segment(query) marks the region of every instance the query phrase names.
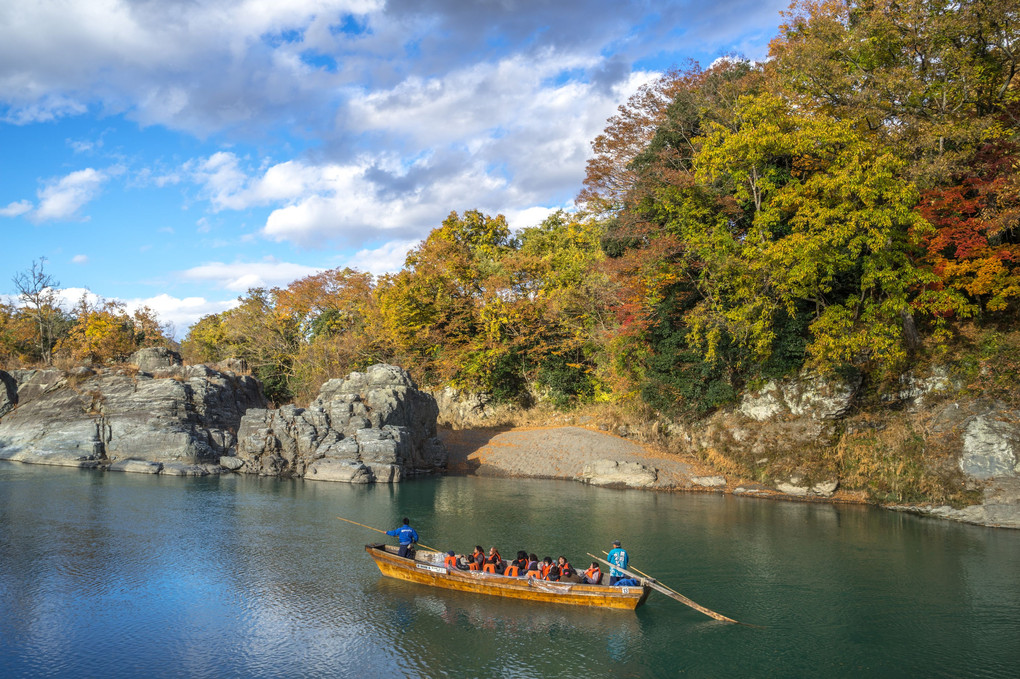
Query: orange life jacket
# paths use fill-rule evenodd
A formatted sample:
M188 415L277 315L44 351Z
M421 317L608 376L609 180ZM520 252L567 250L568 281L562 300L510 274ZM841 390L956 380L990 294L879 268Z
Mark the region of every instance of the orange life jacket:
M561 576L565 576L574 571L573 570L569 563L565 561L563 565L559 566L560 568Z
M444 564L448 569L453 570L457 570L457 560L455 556L447 555L444 560Z
M501 563L502 559L500 554L497 549L491 556L486 557L486 561L490 563L496 564Z
M514 577L519 577L519 568L512 563L505 569L504 574L505 576Z
M587 579L593 580L595 584L599 584L601 580L601 573L600 568L596 567L592 567L587 569L584 574Z
M541 576L543 579L547 579L550 570L552 566L552 564L543 563L541 566Z
M496 563L486 563L483 567L483 572L494 574L496 573Z
M528 565L525 577L531 577L540 578L542 577L542 573L539 566L537 562L531 561Z

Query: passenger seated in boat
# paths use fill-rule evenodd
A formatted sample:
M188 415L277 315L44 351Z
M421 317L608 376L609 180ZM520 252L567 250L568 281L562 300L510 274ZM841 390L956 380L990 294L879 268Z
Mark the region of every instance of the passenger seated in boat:
M581 577L570 565L564 556L559 556L557 560L557 565L560 571L560 580L568 582L579 583L582 581Z
M592 562L590 567L583 573L583 582L586 584L596 585L601 584L602 574L598 562Z
M546 578L550 569L553 565L552 559L549 555L543 558L540 568L542 577Z
M508 565L504 571L504 575L512 577L518 577L526 570L527 564L527 553L520 549L517 553L517 557Z
M537 556L533 553L528 556L528 564L524 573L524 577L542 578L542 574Z
M501 557L498 551L495 547L491 547L488 554L484 560L483 569L484 572L493 573L502 573L504 569Z
M458 558L453 550L449 550L444 559L444 566L451 571L459 569L459 562Z
M480 545L476 545L472 554L468 558L468 566L470 570L477 571L481 571L485 560L485 553Z
M544 579L548 581L560 581L561 579L560 571L559 566L551 565L546 574Z

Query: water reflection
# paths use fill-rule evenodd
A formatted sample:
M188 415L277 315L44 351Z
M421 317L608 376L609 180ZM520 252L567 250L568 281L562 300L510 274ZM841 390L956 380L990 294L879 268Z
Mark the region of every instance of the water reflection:
M0 463L0 672L5 676L376 676L520 677L527 676L879 676L1011 676L1020 653L1017 613L1020 602L1020 533L957 525L860 507L768 502L712 495L671 495L599 489L566 482L532 482L458 477L376 487L237 477L194 479L48 469ZM383 578L361 547L378 535L335 519L339 515L386 530L405 515L410 516L425 543L464 550L476 544L499 546L504 556L520 549L567 558L579 567L618 537L631 552L632 563L711 609L765 627L757 629L720 624L655 593L638 612L592 610L471 595Z

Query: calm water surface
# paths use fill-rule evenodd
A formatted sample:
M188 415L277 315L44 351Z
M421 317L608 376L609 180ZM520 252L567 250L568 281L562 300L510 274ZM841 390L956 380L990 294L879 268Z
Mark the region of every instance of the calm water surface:
M107 473L0 463L0 677L652 677L1015 677L1020 675L1020 532L978 528L864 508L770 502L711 495L672 495L598 489L573 483L451 477L375 487L232 476L198 479ZM576 566L620 537L636 565L703 605L760 628L721 624L655 592L638 612L576 610L461 594L382 578L362 547L378 535L335 519L336 515L388 530L407 514L427 545L460 550L496 544L505 555L523 547L542 556L565 554Z

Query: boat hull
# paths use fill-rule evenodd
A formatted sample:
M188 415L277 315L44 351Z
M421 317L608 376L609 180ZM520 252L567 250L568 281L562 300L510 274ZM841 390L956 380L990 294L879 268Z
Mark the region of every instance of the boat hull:
M645 602L650 590L648 586L616 587L542 581L532 578L517 578L472 571L449 570L442 563L443 554L419 550L414 560L399 557L384 545L374 544L365 546L366 551L373 559L383 575L411 582L465 592L540 602L592 607L633 610Z

